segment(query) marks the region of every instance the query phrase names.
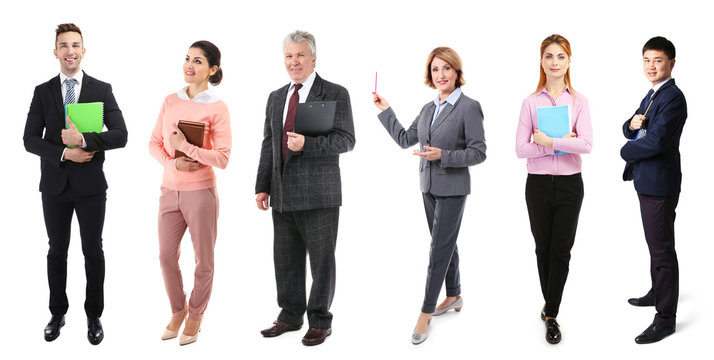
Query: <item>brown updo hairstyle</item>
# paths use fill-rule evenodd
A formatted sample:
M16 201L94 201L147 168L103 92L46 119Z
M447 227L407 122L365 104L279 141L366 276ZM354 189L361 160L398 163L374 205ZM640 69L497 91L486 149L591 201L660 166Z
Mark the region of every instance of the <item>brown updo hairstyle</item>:
M214 74L209 77L209 81L213 86L220 84L223 76L222 68L220 64L221 59L221 55L220 50L211 42L204 40L193 42L190 48L196 48L201 50L206 58L208 62L209 67L217 66L218 70Z
M458 54L452 49L448 47L436 47L429 55L427 59L426 66L425 79L424 84L436 90L436 88L433 83L431 72L431 64L435 57L438 57L447 63L456 71L457 75L455 83L457 89L465 84L465 80L463 76L462 62Z

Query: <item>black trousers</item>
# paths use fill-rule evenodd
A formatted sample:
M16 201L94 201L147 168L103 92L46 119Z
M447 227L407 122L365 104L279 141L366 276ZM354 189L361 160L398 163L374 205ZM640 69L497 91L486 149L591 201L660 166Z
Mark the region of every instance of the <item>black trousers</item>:
M424 301L421 311L425 313L434 313L442 284L446 283L446 295L451 297L460 295L461 291L460 283L459 258L457 240L466 201L466 196L452 196L446 197L438 196L428 193L422 193L427 220L432 239L431 244Z
M339 215L339 207L280 213L273 209L274 239L274 261L278 301L281 311L277 319L290 324L303 325L303 315L307 310L308 322L311 328L331 328L332 316L329 310L334 296L336 277L335 252ZM312 283L309 300L306 304L306 255L309 255Z
M580 172L579 174L558 176L528 174L526 186L526 200L530 221L531 229L535 242L538 268L542 293L545 301L545 314L549 317L557 317L565 285L569 271L570 252L573 246L584 193L582 178Z
M652 285L651 291L654 296L657 313L655 317L655 322L667 326L675 326L679 289L679 276L677 255L675 249L674 225L676 214L675 210L678 204L679 194L665 197L638 194L643 225L645 236L649 250L651 263L650 269Z
M50 292L49 308L53 315L62 315L66 313L69 305L66 293L67 261L72 219L74 213L76 212L80 230L80 234L85 262L86 286L85 311L88 317L101 317L104 306L104 297L103 288L105 273L105 262L102 244L102 233L105 216L106 192L90 195L81 195L76 193L69 184L60 195L42 194L42 201L45 224L49 240L49 249L47 257L47 269Z

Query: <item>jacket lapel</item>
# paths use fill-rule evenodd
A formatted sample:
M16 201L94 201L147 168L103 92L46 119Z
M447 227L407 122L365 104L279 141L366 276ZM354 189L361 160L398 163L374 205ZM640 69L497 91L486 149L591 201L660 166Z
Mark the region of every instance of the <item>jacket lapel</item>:
M84 103L88 102L87 99L92 90L94 79L83 72L84 74L80 92L79 97L77 101L77 103Z
M445 120L450 114L454 108L456 104L452 105L448 102L445 106L445 108L441 111L431 127L430 133L433 134L437 129Z
M324 94L322 93L322 89L323 81L317 73L309 93L306 99L306 102L321 101L324 99Z
M61 91L62 91L60 81L59 75L51 80L51 86L52 98L54 99L58 113L61 119L65 119L64 112L65 114L64 107Z
M282 142L283 120L282 116L284 111L287 93L291 84L287 84L278 92L278 96L273 105L273 109L271 121L272 133L273 138L278 139L278 141L273 141L273 150L279 154L282 154ZM278 167L280 172L280 177L282 177L283 166L282 165Z

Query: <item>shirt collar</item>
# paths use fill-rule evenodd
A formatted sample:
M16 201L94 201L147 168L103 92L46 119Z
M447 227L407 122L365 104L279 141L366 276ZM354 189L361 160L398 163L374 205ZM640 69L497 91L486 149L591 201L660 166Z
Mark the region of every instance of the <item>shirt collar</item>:
M452 105L456 104L455 103L462 93L461 87L457 87L446 99L445 101ZM435 100L434 101L435 106L439 106L443 103L440 103L440 97L438 94Z
M567 92L568 94L572 95L572 91L569 88L569 86L566 86L563 91L563 92ZM546 88L544 86L539 93L544 93L549 94Z
M83 79L84 72L81 70L75 74L73 78L77 81L76 85L80 85L81 86ZM62 72L61 71L59 75L60 77L60 84L64 86L64 81L69 78L69 77Z
M316 73L314 70L302 84L304 86L300 89L311 89L311 87L316 77ZM289 92L292 91L296 83L292 80L289 88Z
M210 87L206 90L200 93L195 95L193 99L190 99L187 93L188 85L177 92L177 96L182 100L189 101L206 104L216 102L220 100L213 91Z
M655 92L656 92L666 83L672 79L671 77L653 86L652 90Z

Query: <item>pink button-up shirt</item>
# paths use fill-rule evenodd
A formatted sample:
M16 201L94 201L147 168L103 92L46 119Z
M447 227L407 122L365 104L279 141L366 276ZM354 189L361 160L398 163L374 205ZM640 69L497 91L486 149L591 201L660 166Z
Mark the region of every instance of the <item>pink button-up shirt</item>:
M566 87L556 100L544 88L539 92L530 95L523 102L516 137L516 153L519 158L527 158L527 171L531 174L562 175L571 175L581 172L582 162L580 154L590 153L592 148L592 126L590 117L588 100L581 93L571 93L570 89ZM572 131L577 134L577 138L553 138L553 147L539 145L532 141L533 130L538 128L537 107L556 106L562 106L567 104L570 108ZM561 155L552 155L557 149L569 153Z

